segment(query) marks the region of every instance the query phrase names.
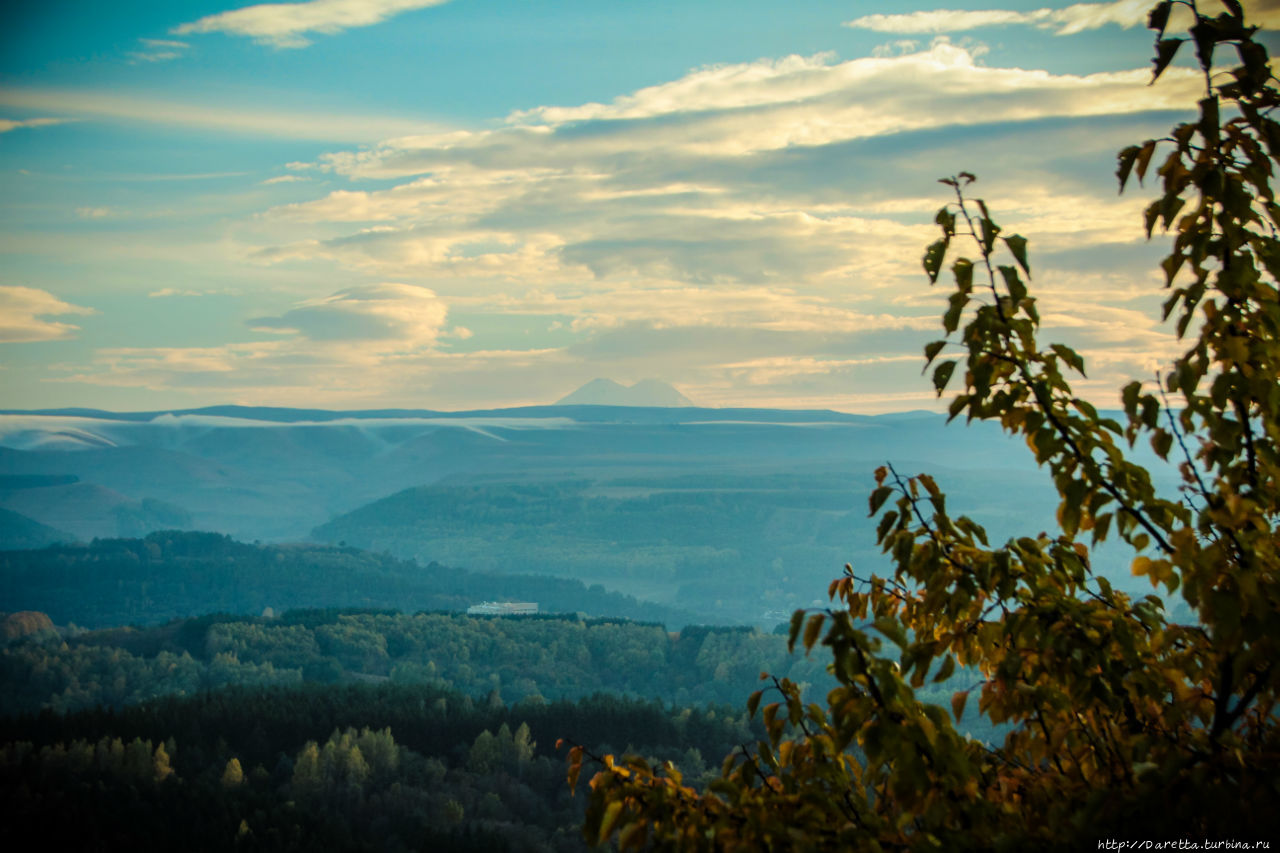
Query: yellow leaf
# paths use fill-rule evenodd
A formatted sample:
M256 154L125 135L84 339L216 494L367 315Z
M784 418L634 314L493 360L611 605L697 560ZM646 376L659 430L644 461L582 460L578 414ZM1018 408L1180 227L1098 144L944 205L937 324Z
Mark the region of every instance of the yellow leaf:
M804 636L804 646L807 651L811 650L818 638L825 618L824 614L819 613L811 617L805 629Z
M603 844L608 840L612 833L613 829L621 815L623 804L621 801L613 801L607 805L601 820L599 835L596 844Z

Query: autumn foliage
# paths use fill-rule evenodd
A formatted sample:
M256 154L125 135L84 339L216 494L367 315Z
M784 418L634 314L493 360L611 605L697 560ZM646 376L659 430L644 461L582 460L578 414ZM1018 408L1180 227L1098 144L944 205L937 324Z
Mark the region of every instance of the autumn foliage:
M1071 378L1085 375L1085 359L1065 345L1041 345L1026 239L1003 233L983 201L969 196L972 174L945 179L955 196L935 218L942 235L924 254L924 270L935 285L948 263L952 281L943 338L925 347L938 395L951 392L950 417L995 421L1024 439L1059 493L1058 530L992 544L981 525L951 511L933 478L880 468L869 502L892 573L861 578L850 568L830 586L831 607L793 616L790 641L808 651L826 648L839 685L820 703L805 703L796 684L776 679L749 700L768 737L725 758L721 777L703 792L688 786L675 766L651 767L641 758L568 754L571 785L587 769L591 777L584 833L592 843L616 839L622 848L928 850L1085 848L1107 838L1263 839L1280 829L1280 674L1280 462L1275 449L1280 437L1280 212L1270 183L1280 155L1280 126L1272 117L1280 102L1266 51L1235 0L1212 16L1193 2L1164 0L1149 15L1156 38L1155 79L1188 43L1206 82L1196 119L1118 155L1121 190L1134 178L1156 182L1161 193L1145 212L1146 230L1171 234L1163 314L1187 349L1160 375L1122 388L1123 417L1110 418L1072 391ZM1154 594L1136 598L1115 589L1091 565L1091 548L1114 539L1132 551L1132 572L1150 579ZM1149 471L1128 459L1140 441L1181 472L1180 494L1159 494ZM989 745L959 734L955 722L972 707L1008 730L1003 742ZM948 709L916 700L918 688L948 679L957 687ZM1186 36L1170 34L1170 17L1190 11Z

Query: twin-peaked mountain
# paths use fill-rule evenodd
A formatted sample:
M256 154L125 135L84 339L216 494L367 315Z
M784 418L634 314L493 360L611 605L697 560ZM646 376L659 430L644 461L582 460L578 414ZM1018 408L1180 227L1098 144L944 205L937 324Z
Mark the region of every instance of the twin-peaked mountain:
M586 384L558 401L556 405L598 405L644 407L675 407L694 406L693 402L671 385L656 379L641 380L630 387L609 379L599 378Z

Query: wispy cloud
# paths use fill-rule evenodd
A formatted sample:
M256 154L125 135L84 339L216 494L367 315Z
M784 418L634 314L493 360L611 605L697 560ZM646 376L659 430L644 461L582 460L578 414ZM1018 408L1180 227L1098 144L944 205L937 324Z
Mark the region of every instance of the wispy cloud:
M295 182L304 182L310 180L307 177L293 174L286 174L266 179L260 182L263 185L270 185Z
M30 128L50 126L75 121L75 119L65 118L36 118L22 120L0 119L0 133L4 133L23 128Z
M82 118L134 121L195 128L210 132L348 143L359 143L435 130L431 123L384 116L337 114L330 112L301 113L282 110L237 108L216 104L166 100L110 93L106 91L40 88L2 88L0 92L0 105L12 108L70 113ZM56 123L75 119L34 119L16 126ZM13 129L0 119L0 132Z
M528 166L560 169L610 155L636 157L658 149L666 154L717 158L749 156L760 152L828 145L909 131L1051 117L1112 115L1182 107L1198 93L1196 75L1181 69L1172 70L1165 85L1149 88L1150 74L1146 69L1085 75L1052 74L1041 70L976 65L973 52L944 38L935 39L928 49L899 56L862 58L838 63L826 54L697 69L679 80L642 89L607 103L541 107L509 115L507 129L459 131L390 140L365 151L336 153L323 159L321 166L351 176L388 178L428 172L463 161L483 161L501 169Z
M1042 8L1026 12L1000 9L982 10L953 10L943 9L896 14L871 14L846 22L847 27L890 33L913 34L961 32L987 27L1018 25L1050 30L1059 35L1068 35L1112 24L1127 28L1143 24L1151 4L1146 0L1119 0L1109 3L1081 3L1060 9Z
M1071 35L1111 25L1127 28L1145 25L1152 4L1151 0L1116 0L1112 2L1078 3L1062 8L1041 8L1029 11L1020 11L1003 9L965 10L941 9L894 14L871 14L846 22L847 27L896 34L925 34L952 33L997 26L1028 26L1051 31L1056 35ZM1280 22L1280 5L1274 0L1246 0L1245 5L1248 16L1256 25L1273 26Z
M104 219L116 215L116 211L108 207L79 207L75 209L76 215L84 219Z
M216 295L222 295L235 293L237 291L225 289L187 289L168 287L147 293L148 298L189 297Z
M277 317L262 317L251 320L250 324L254 329L295 333L311 341L358 341L386 345L393 349L418 349L432 344L441 333L447 316L447 306L429 288L399 283L383 283L348 288L324 298L307 301Z
M314 167L356 178L413 178L386 190L337 190L318 199L274 208L265 219L275 235L298 234L259 248L256 257L270 261L332 261L379 276L504 281L550 286L588 274L597 282L648 288L761 284L828 288L855 275L869 281L888 281L915 270L914 251L931 236L927 223L937 199L891 211L881 200L902 198L896 183L917 169L921 157L888 149L874 154L875 139L1002 122L1016 123L1006 133L1034 134L1037 121L1165 109L1192 99L1197 82L1189 72L1172 71L1167 85L1151 88L1147 70L1077 76L975 65L971 51L939 39L927 49L904 55L835 62L831 56L795 57L695 70L685 77L601 103L541 107L511 115L505 127L392 139L366 150L329 153ZM1134 203L1024 181L1014 198L1045 205L1036 217L1048 244L1062 249L1091 240L1127 242L1140 239L1140 228L1117 227ZM1110 146L1090 131L1079 144ZM853 143L871 146L865 158L857 159ZM850 177L838 187L831 183L832 170ZM1062 145L1063 128L1044 131ZM775 306L758 319L779 316Z
M97 313L92 309L68 303L41 289L19 286L0 286L0 342L9 343L57 340L73 337L79 327L68 323L53 321L45 318L67 315L87 315Z
M252 38L258 43L280 48L301 48L311 44L308 33L335 34L351 28L371 26L401 13L443 4L449 0L310 0L310 2L260 4L207 16L174 28L172 32L177 35L216 32Z
M140 38L141 50L133 51L128 54L132 62L137 63L141 62L148 63L161 62L176 59L184 55L185 51L190 47L189 43L173 40Z
M1070 253L1106 253L1118 277L1143 243L1139 197L1117 197L1108 170L1095 167L1155 122L1151 113L1192 103L1199 86L1193 74L1175 68L1154 88L1147 69L1078 76L976 63L979 48L939 38L926 47L906 42L892 54L842 61L830 55L795 56L705 68L604 102L537 106L476 129L399 135L366 147L347 146L268 181L315 175L350 177L352 185L272 208L232 228L221 246L261 265L260 274L327 284L313 297L249 322L264 340L207 348L101 350L75 381L322 404L415 404L429 398L459 406L544 402L595 376L664 376L706 403L895 408L928 400L899 396L898 388L919 386L919 348L938 333L945 292L920 286L919 250L936 235L932 214L944 200L935 179L950 170L977 169L1000 222L1031 237L1037 273L1048 251L1070 270ZM1121 282L1064 274L1045 296L1046 333L1069 331L1093 350L1115 352L1098 378L1134 369L1135 352L1162 352L1157 324L1137 322L1141 304ZM333 381L319 402L313 376ZM332 293L334 275L351 278L353 285Z

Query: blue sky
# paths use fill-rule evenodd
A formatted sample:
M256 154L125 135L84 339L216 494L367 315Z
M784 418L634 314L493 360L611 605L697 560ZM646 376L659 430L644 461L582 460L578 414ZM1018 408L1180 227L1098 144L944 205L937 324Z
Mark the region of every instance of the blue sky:
M456 409L550 402L593 377L669 380L699 404L834 408L867 413L932 406L919 352L939 332L940 292L925 285L918 260L945 192L935 178L968 169L1004 226L1029 237L1046 338L1074 344L1091 359L1088 393L1109 404L1121 379L1149 375L1177 346L1155 320L1159 247L1141 239L1142 192L1115 195L1114 151L1167 129L1197 97L1196 75L1176 69L1151 88L1144 0L1048 6L1032 3L520 2L489 0L316 0L295 4L51 2L8 11L0 46L0 384L7 407L89 406L121 410L235 403L353 408L393 406ZM1261 22L1274 27L1276 2L1250 4Z

